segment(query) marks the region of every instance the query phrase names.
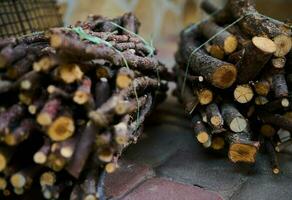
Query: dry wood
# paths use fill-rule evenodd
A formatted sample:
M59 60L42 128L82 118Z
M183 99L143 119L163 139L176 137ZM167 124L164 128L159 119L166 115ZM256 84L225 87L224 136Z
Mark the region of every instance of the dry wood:
M245 52L242 58L238 64L238 81L241 83L248 83L248 81L253 80L254 80L264 67L267 62L268 62L272 55L276 50L276 46L274 42L271 40L265 37L253 37L251 42L245 47Z
M196 93L198 97L199 103L202 105L206 105L212 102L213 98L213 93L210 89L206 88L201 88L203 89L199 89Z
M243 132L237 133L232 133L230 132L227 137L230 145L229 147L228 156L231 161L236 163L239 162L254 163L256 160L256 155L258 151L259 147L259 142L257 142L251 141L251 134L247 131Z
M47 126L51 124L56 116L60 108L61 102L59 99L52 99L46 102L46 103L40 112L37 116L37 121L40 125Z
M291 51L292 45L292 41L291 37L283 34L280 34L273 38L273 40L277 47L275 53L273 54L277 57L282 57L289 53L290 49Z
M266 151L267 151L270 157L270 160L272 171L274 174L279 174L280 172L280 170L278 158L277 154L271 141L272 140L266 140L265 143L266 147Z
M241 85L237 85L237 86L234 91L233 94L234 97L237 102L242 103L242 104L247 103L251 101L254 95L252 88L247 84L243 84Z
M259 95L263 96L267 96L270 90L270 86L271 87L269 82L265 80L259 80L261 81L256 81L253 85L256 93Z
M221 110L224 121L232 131L237 132L241 132L245 130L247 126L247 122L246 120L241 114L233 105L229 104L225 104L221 106Z
M211 136L207 129L206 128L203 122L198 115L196 115L192 117L192 125L195 132L196 137L199 142L203 144L209 141L210 139L211 141Z
M185 60L189 63L192 70L199 75L203 76L205 80L206 80L215 86L222 89L230 87L234 82L237 76L237 70L235 66L229 63L220 60L210 56L201 49L200 49L195 52L192 51L199 46L193 39L198 36L198 31L195 27L187 32L183 32L181 36L181 41L184 45L181 50L181 54Z
M277 73L273 75L272 80L272 88L274 92L275 97L277 98L286 97L288 96L288 88L287 83L285 77L286 76L282 73Z
M214 128L220 128L222 127L224 122L222 116L218 107L216 103L213 103L209 104L206 108L206 114L208 123Z
M228 32L228 31L217 25L213 22L209 20L203 22L198 25L198 28L203 35L208 39L212 37L214 35L220 32L220 34L218 35L211 41L213 45L217 45L219 48L223 50L225 54L229 54L235 51L238 43L236 37Z

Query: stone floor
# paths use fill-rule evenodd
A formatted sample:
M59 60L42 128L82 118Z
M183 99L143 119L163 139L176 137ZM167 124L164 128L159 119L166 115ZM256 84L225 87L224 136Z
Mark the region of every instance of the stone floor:
M254 166L242 165L236 165L229 162L224 153L216 154L208 152L195 142L193 133L186 118L181 107L174 98L170 98L165 104L161 105L155 113L150 118L145 134L138 143L129 147L120 162L120 168L112 174L107 174L105 187L108 199L127 200L219 200L223 199L240 200L271 200L275 199L279 200L292 199L292 154L285 153L280 156L282 173L274 176L271 172L268 159L265 155L258 155L257 162Z

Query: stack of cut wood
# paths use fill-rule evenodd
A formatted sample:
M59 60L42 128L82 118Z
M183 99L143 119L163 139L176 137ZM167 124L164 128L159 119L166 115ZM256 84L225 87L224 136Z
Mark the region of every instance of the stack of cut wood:
M34 200L29 191L33 191L33 195L40 193L45 199L68 199L71 193L71 199L82 199L86 200L103 199L101 190L97 187L102 185L102 179L99 179L102 169L111 174L118 166L117 160L126 146L136 141L142 132L144 120L156 104L164 100L167 86L163 78L167 76L167 70L155 57L155 49L142 38L136 34L140 24L134 15L129 13L114 19L109 19L99 16L91 16L84 22L79 22L74 26L66 28L54 28L48 34L38 33L34 35L0 40L0 103L1 107L0 118L0 189L5 197L15 199L14 194L27 196Z
M191 25L182 31L179 49L176 55L177 67L176 65L178 87L176 93L190 115L197 140L206 148L217 150L224 149L224 146L228 146L228 157L233 162L241 162L254 163L262 140L270 154L274 173L280 173L276 155L276 151L280 152L291 144L292 118L292 99L288 88L292 85L292 74L291 29L288 25L265 16L257 12L253 0L229 0L224 8L219 10L207 0L202 3L202 7L208 14L212 13L212 17L195 25Z

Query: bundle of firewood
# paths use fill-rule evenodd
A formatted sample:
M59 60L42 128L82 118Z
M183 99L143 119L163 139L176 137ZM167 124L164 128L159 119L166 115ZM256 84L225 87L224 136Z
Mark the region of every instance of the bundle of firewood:
M163 78L167 76L167 69L155 58L156 50L141 37L137 33L140 24L133 14L129 13L114 19L109 19L99 16L89 16L85 22L79 22L74 26L52 29L47 33L39 33L19 38L0 39L0 103L1 107L0 118L0 189L5 197L14 199L14 195L34 195L40 193L44 198L49 199L102 199L102 169L111 174L118 166L117 160L126 146L136 141L142 132L144 120L156 104L162 101L166 96L167 85Z
M178 85L176 93L192 120L192 125L197 139L204 147L214 150L222 150L227 146L229 159L233 162L241 162L254 163L261 145L270 154L273 172L278 174L280 170L276 153L284 150L287 146L292 144L291 140L292 122L292 100L289 89L292 79L291 27L284 23L265 16L257 12L253 0L229 0L223 9L219 9L207 0L202 3L202 7L207 13L212 14L210 18L197 24L188 27L182 31L179 49L176 55L177 66L175 67Z

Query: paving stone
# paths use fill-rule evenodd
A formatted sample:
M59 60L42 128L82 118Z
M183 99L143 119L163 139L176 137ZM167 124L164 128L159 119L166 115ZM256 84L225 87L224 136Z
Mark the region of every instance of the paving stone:
M222 155L218 155L210 154L197 147L197 150L192 152L186 151L179 151L171 157L162 165L156 169L157 175L169 178L173 180L190 184L212 190L217 191L226 199L230 198L237 189L247 180L249 175L248 173L251 167L244 165L237 165L230 163L226 157ZM194 144L196 146L200 145Z
M130 162L128 161L123 160L119 161L119 166L120 166L118 170L111 174L107 174L105 181L105 192L107 197L115 199L123 196L124 195L143 181L150 177L152 177L154 174L153 170L148 166Z
M189 185L174 182L158 178L154 178L146 181L133 191L125 197L124 196L123 200L222 200L222 198L216 193L197 187Z
M230 199L235 200L255 200L253 199L262 200L286 200L291 199L292 195L292 183L291 185L292 176L282 175L256 175L251 177L250 177L246 183L242 185L241 189Z

